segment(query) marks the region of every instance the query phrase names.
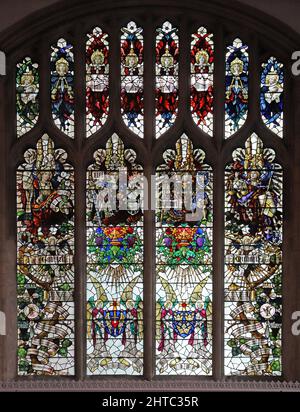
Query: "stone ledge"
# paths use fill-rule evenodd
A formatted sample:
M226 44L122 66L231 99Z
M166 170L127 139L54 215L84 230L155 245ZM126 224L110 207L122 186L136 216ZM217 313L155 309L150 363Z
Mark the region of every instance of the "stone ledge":
M300 382L264 381L208 381L180 380L176 379L172 380L155 380L151 381L127 379L119 380L112 379L110 380L96 380L91 380L80 381L70 380L40 380L20 381L0 382L0 392L37 391L95 391L99 392L106 391L132 391L134 386L135 391L155 390L156 391L167 391L171 392L176 391L180 392L185 391L199 391L203 392L216 391L273 391L300 392Z

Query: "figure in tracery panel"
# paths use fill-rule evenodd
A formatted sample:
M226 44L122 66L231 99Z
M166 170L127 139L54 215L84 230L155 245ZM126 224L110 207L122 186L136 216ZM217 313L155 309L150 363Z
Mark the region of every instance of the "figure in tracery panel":
M94 155L95 162L89 167L87 174L87 290L87 337L88 341L87 356L87 371L88 375L115 374L141 375L143 370L143 221L142 206L143 196L142 192L143 184L142 167L135 162L136 154L132 149L125 149L122 141L115 133L108 141L105 149L98 149ZM125 182L124 176L119 173L125 173Z
M74 139L74 55L72 51L73 47L72 45L67 43L65 39L59 39L56 45L52 47L50 64L51 74L50 78L51 86L51 101L52 117L55 124L60 130L70 137Z
M26 57L23 61L17 64L16 79L16 101L17 123L17 136L20 137L32 129L36 125L39 115L39 80L38 65L37 63L33 63L30 57Z
M171 22L166 21L161 28L157 28L156 45L156 63L155 67L156 73L156 137L158 138L172 126L177 116L178 108L178 76L179 52L178 29L172 26Z
M212 268L212 172L210 167L204 163L205 153L200 149L194 149L191 141L184 135L176 142L176 150L168 149L163 155L165 163L157 168L157 192L156 233L156 296L157 300L156 311L156 362L157 374L164 375L184 374L189 375L210 375L212 371L212 336L211 332ZM181 195L177 194L175 187L181 180L184 190L191 188L192 196L189 203L180 204L179 199ZM167 178L170 185L170 202L168 208L165 196L168 189L164 186ZM200 213L191 221L186 218L190 213L195 212L196 206Z
M109 110L109 69L108 58L109 50L108 35L102 31L99 27L95 27L93 32L87 35L88 39L86 45L86 132L88 137L95 133L103 126L107 119Z
M237 38L233 42L233 44L227 47L226 60L225 92L225 138L229 138L233 134L239 130L246 120L248 112L248 67L249 63L248 46L243 44L241 40Z
M283 64L277 61L275 57L270 57L267 62L262 64L261 82L260 99L260 108L263 121L268 128L280 137L283 137L283 93L284 83Z
M136 22L130 21L127 26L122 28L121 43L121 107L122 117L127 127L140 137L143 137L144 133L144 88L143 84L144 64L144 56L142 28L137 26Z
M74 375L74 305L73 301L74 275L73 259L74 251L74 224L73 220L74 208L73 168L66 162L67 154L63 149L55 149L54 142L45 134L37 143L36 149L28 149L24 155L25 162L17 170L17 216L18 220L17 287L18 319L18 371L20 375Z
M226 168L225 182L226 186L225 212L225 373L231 375L281 375L281 336L282 308L281 304L282 240L282 168L274 162L275 154L272 149L264 148L262 142L256 134L252 134L245 144L245 149L236 149L233 153L233 160Z
M214 59L214 46L212 33L207 33L207 31L204 27L200 27L197 32L192 35L191 50L191 96L190 101L192 118L199 128L211 136L213 135L213 81Z

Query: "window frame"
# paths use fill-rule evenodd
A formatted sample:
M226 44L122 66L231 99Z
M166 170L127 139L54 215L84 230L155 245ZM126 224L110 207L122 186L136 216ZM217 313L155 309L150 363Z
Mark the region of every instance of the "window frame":
M205 5L195 1L184 9L180 1L172 0L162 7L158 1L147 1L147 5L140 6L137 1L127 1L125 6L118 0L112 5L101 1L71 8L64 4L51 6L7 30L0 38L0 46L7 54L7 76L0 79L0 94L6 102L0 111L0 133L2 141L1 168L4 183L1 187L1 209L3 269L1 277L0 301L6 314L8 335L0 338L3 346L0 379L4 382L11 381L11 387L79 388L131 388L133 382L137 388L189 389L264 388L299 388L299 383L291 384L286 383L300 379L300 371L294 360L300 353L300 338L291 335L291 313L297 310L296 302L299 298L300 284L296 268L300 263L298 246L300 219L294 209L296 203L300 208L300 195L295 192L300 176L300 143L296 136L300 121L296 102L300 104L300 81L293 78L289 69L291 53L299 40L293 31L283 26L280 32L274 19L261 16L259 20L251 8L237 9L219 5ZM162 154L166 148L172 148L183 132L191 139L195 148L200 147L206 152L206 163L212 166L214 175L213 314L213 357L214 369L212 377L154 376L154 369L155 328L154 319L155 299L154 286L155 282L154 211L145 211L144 248L145 257L144 284L145 353L144 377L112 376L85 376L85 283L86 273L85 207L85 187L86 169L93 160L93 152L103 146L115 131L126 145L134 149L148 179L162 161ZM223 216L224 194L224 166L230 161L232 152L236 147L242 147L252 132L256 132L266 147L274 148L277 162L282 165L284 173L283 312L283 374L281 378L269 377L223 377L223 322L224 220ZM15 172L27 148L34 146L43 133L47 133L57 146L67 151L69 161L75 171L75 311L76 321L75 334L76 356L75 363L76 377L16 377L16 274ZM154 59L155 29L168 19L179 28L180 59L179 64L179 101L178 116L173 126L156 141L154 133ZM144 56L145 124L144 139L137 137L122 122L120 107L120 29L133 19L144 28ZM79 92L85 90L85 37L96 25L109 34L110 52L110 102L114 102L105 125L95 135L85 139L85 93ZM201 25L214 34L215 55L214 84L214 136L210 137L197 128L190 115L189 102L189 89L190 69L189 56L191 36ZM60 36L73 43L75 58L75 139L71 139L56 128L52 120L49 87L50 71L49 67L50 47ZM224 140L224 86L226 45L239 36L249 47L249 112L245 125L231 138ZM40 64L40 115L37 125L29 132L17 140L16 134L15 97L15 64L28 55ZM284 63L285 88L284 99L284 139L280 139L263 125L259 109L260 64L272 55Z

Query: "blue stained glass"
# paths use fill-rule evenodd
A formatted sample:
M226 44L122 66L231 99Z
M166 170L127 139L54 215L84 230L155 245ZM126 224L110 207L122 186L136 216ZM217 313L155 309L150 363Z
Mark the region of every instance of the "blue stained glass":
M70 137L74 139L74 56L72 51L73 46L69 44L63 39L59 39L56 45L52 47L51 60L50 64L51 70L51 76L50 80L51 84L51 102L52 116L55 124L59 129Z
M248 46L243 44L240 39L235 39L232 45L227 47L226 60L226 70L225 83L226 87L225 100L225 138L229 138L233 134L239 130L246 120L248 111L248 67L249 63Z
M261 115L264 123L269 129L280 137L283 137L283 91L284 83L283 64L277 61L275 57L270 57L267 62L262 64L260 98L260 105Z

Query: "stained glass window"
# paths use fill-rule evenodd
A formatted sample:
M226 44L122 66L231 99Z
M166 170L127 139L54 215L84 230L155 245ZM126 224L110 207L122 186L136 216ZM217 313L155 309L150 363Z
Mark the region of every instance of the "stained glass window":
M102 31L99 27L95 27L91 34L87 34L86 51L86 136L89 137L100 129L107 120L109 109L109 65L108 60L109 50L108 35Z
M141 375L143 371L143 215L142 211L143 193L143 168L136 163L136 153L131 149L125 149L122 141L115 133L108 141L105 149L99 149L94 154L94 163L88 168L87 175L87 375Z
M206 28L200 27L197 32L192 35L191 50L191 94L190 101L192 118L199 128L211 136L213 135L213 81L214 59L214 51L213 34L207 32Z
M281 369L282 284L282 169L280 165L274 162L275 153L272 149L264 148L263 141L254 133L247 139L244 149L238 148L232 154L233 161L226 166L225 175L225 360L225 375L265 375L274 376L281 375Z
M249 63L248 46L244 44L238 38L233 41L233 44L228 46L226 54L226 70L225 83L226 87L225 100L225 138L227 138L239 130L246 120L248 112L248 67Z
M38 141L35 149L28 149L24 155L25 162L18 167L17 172L17 298L18 334L18 375L74 375L74 304L73 300L74 278L74 268L73 264L74 246L74 178L73 168L67 163L67 155L64 150L55 148L53 141L46 134Z
M64 133L74 139L74 56L72 50L74 47L62 38L58 40L56 45L52 46L50 66L51 72L50 80L51 84L51 101L52 117L56 126Z
M33 63L30 57L26 57L23 61L17 64L16 73L16 103L17 125L17 136L20 137L32 129L37 123L39 115L39 78L38 65L37 63Z
M165 163L158 167L156 176L157 198L156 225L156 374L161 375L212 375L212 235L212 168L204 163L205 153L200 149L194 149L191 140L184 134L177 142L175 150L169 149L165 151L163 157ZM178 188L183 187L183 191L178 193ZM189 200L187 193L193 193Z
M156 63L155 67L156 73L156 137L158 138L172 126L177 116L178 108L178 78L179 52L178 29L172 26L171 22L166 21L161 28L157 28L156 45Z
M79 365L79 375L92 377L133 376L150 380L155 374L163 382L165 376L208 376L241 376L282 378L282 347L283 169L280 164L290 162L283 143L285 117L283 100L288 101L292 82L286 74L284 66L268 47L263 38L248 41L210 23L206 28L192 14L187 18L180 14L159 19L149 8L133 17L126 11L115 17L112 28L104 14L99 20L57 35L51 30L42 71L39 51L34 43L27 47L29 56L18 51L10 57L13 69L9 81L14 87L15 107L6 109L15 129L15 144L7 144L10 155L6 157L16 169L17 209L16 264L17 284L18 376L78 376L75 363ZM144 213L144 186L152 197L152 210ZM74 260L76 238L85 250L81 262ZM84 175L86 191L76 196L79 208L75 204L75 173L79 189ZM78 221L75 229L75 210L80 211L83 199L85 206L83 222ZM214 137L223 126L224 145L216 143ZM55 142L44 132L35 137L37 130L49 129L53 129ZM146 181L143 170L154 171L154 181ZM149 303L144 320L144 283ZM76 313L83 315L75 319L74 289L79 299ZM84 280L75 284L75 269L81 277L84 264ZM70 146L71 161L77 167L73 170L64 148ZM75 321L78 353L82 358L75 361ZM212 161L219 177L214 182ZM20 165L18 153L23 153L25 143L26 149ZM254 97L249 110L248 96ZM251 132L259 127L261 136ZM228 164L228 143L231 156ZM224 99L217 99L219 91Z
M269 129L280 137L283 137L283 91L284 83L283 64L277 61L275 57L270 57L267 62L262 64L260 99L260 107L262 118L264 123Z
M143 137L144 131L144 96L143 75L144 71L143 42L142 28L137 26L136 22L130 21L127 26L122 28L121 43L121 111L123 120L129 129L136 133L139 137Z

